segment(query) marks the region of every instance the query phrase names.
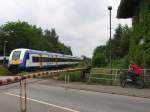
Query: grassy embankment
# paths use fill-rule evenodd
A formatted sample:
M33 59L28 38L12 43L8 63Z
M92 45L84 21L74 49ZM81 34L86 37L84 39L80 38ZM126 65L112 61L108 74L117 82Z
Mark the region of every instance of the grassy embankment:
M12 75L12 73L8 71L8 69L1 64L0 65L0 76Z
M69 78L71 82L83 82L82 78L81 77L81 71L76 71L74 72L66 72L60 73L58 77L56 78L59 80L65 80L65 76L66 74L66 78L68 74L69 76ZM91 65L89 59L87 59L85 60L80 62L79 65L75 66L78 68L87 67L85 66ZM85 81L84 80L84 82L85 82Z
M69 75L69 80L72 82L78 82L82 81L81 78L81 72L80 71L77 71L73 72L65 72L60 74L57 79L60 80L65 80L65 74L67 78L67 75Z

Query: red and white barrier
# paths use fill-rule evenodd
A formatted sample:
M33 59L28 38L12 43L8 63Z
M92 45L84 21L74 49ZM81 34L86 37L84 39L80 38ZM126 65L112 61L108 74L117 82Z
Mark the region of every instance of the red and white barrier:
M32 73L27 75L21 76L22 75L18 76L15 76L11 78L7 78L2 80L0 80L0 86L5 85L12 84L10 83L20 82L18 81L28 79L32 78L41 77L45 77L49 75L56 76L54 75L59 75L55 73L68 72L79 71L87 69L85 68L76 68L74 69L69 69L59 70L47 71L35 73Z

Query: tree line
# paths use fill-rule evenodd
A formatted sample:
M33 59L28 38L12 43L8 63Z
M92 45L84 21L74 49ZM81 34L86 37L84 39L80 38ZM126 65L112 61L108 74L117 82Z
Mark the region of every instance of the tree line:
M23 22L20 21L16 22L9 22L0 26L0 56L4 55L3 54L4 43L7 41L6 50L6 55L9 55L12 50L18 48L25 48L37 50L41 50L46 51L60 53L72 55L72 52L70 47L65 45L65 44L59 41L59 37L54 28L53 27L50 31L49 29L44 30L40 27L35 26L37 25L32 25L27 22Z
M112 39L107 41L106 45L101 45L95 48L92 59L92 65L97 67L101 67L108 66L110 61L109 59L110 53L110 41L111 43L111 55L113 66L116 66L116 64L119 64L119 66L127 66L128 62L127 63L128 59L128 55L130 47L130 40L132 29L133 28L129 28L127 25L123 26L120 23L117 28L116 27L115 32ZM123 65L120 65L121 64Z

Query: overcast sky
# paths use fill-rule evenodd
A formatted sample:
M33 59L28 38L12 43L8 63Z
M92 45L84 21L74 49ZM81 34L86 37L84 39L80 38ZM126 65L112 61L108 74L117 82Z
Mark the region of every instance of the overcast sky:
M4 24L8 21L26 21L39 27L41 27L44 29L48 29L55 28L59 36L59 39L65 44L72 47L73 55L79 56L81 55L85 55L91 57L93 53L94 48L95 48L100 45L104 45L109 38L109 13L106 6L110 5L113 7L112 14L112 31L114 34L114 29L117 27L118 23L131 25L131 19L121 20L116 19L116 15L118 6L120 2L120 0L1 0L0 7L0 24Z

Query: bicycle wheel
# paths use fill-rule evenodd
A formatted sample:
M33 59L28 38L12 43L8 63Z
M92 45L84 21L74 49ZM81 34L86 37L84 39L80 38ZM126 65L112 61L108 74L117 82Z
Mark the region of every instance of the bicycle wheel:
M140 79L138 80L136 80L135 87L139 89L145 88L144 87L144 81Z
M121 82L121 87L123 87L124 88L126 84L126 79L123 79Z

